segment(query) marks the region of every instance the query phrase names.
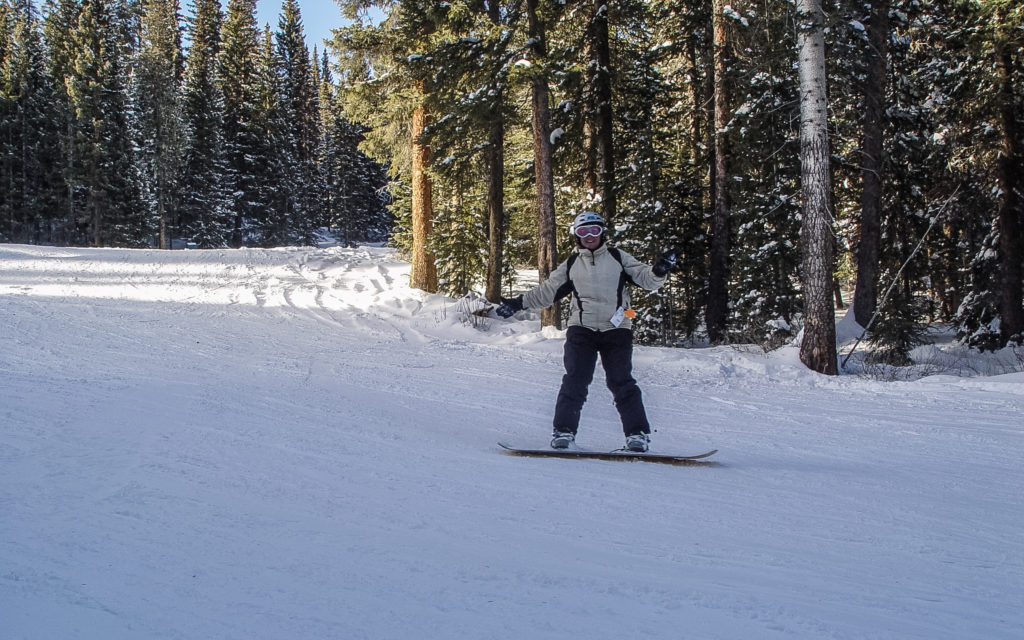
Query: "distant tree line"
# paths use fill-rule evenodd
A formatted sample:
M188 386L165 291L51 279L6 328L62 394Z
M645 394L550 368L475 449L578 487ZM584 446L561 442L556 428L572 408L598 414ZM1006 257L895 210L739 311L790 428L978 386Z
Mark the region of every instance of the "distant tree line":
M931 322L951 323L966 343L985 348L1000 347L1024 332L1021 289L1024 158L1024 7L1014 0L451 0L346 0L341 6L355 22L333 41L346 78L345 112L370 128L364 148L391 166L399 225L394 240L412 256L414 287L460 294L479 286L491 300L512 283L513 266L536 265L542 277L573 247L564 226L580 210L597 209L612 223L617 244L648 260L670 246L680 250L680 265L665 289L639 300L639 339L662 344L745 342L780 344L808 325L808 276L827 283L814 289L816 314L821 315L821 295L845 305L852 289L856 319L865 326L879 310L872 332L876 355L901 363ZM819 138L800 140L804 52L822 48L805 33L820 30L826 74L812 80L827 89ZM816 144L825 154L812 199L826 213L807 225L807 154ZM895 283L882 309L879 298ZM920 252L912 252L931 226Z
M580 210L597 209L610 221L616 244L646 260L671 247L679 251L679 266L661 292L636 295L638 339L659 344L754 342L771 347L809 330L818 346L828 341L823 317L852 300L857 321L869 324L876 356L899 364L933 323L949 323L967 345L997 349L1024 334L1024 187L1024 5L1016 0L346 0L338 2L351 25L336 32L330 63L307 56L295 0L284 1L278 31L257 31L253 0L231 0L223 16L216 0L193 0L183 44L174 0L48 0L39 18L30 0L0 0L0 238L16 241L166 246L169 237L189 237L204 246L309 242L317 227L331 225L352 238L385 232L380 170L357 147L388 168L392 244L409 253L413 287L458 295L477 288L491 301L514 285L516 268L535 265L542 279L573 247L565 226ZM814 369L829 370L835 357L816 348ZM547 310L541 321L558 323L558 310Z
M0 241L76 245L171 248L187 241L201 248L310 244L325 226L347 242L384 240L390 230L386 169L358 150L364 129L343 117L328 57L309 53L296 0L283 1L277 30L257 28L254 0L230 0L224 12L218 0L193 0L187 20L182 17L178 0L47 0L39 9L33 0L0 0Z

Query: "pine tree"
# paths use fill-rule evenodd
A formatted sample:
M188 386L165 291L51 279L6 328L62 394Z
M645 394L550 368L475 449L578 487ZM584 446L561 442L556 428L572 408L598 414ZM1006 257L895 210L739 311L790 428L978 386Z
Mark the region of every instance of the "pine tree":
M20 135L14 121L16 112L14 87L10 78L13 74L9 68L13 65L11 61L16 57L14 38L16 15L6 0L0 1L0 240L12 241L18 232L18 206L15 200L15 176L14 157L16 145L15 140Z
M0 5L0 37L0 59L6 58L12 46L11 38L14 28L14 24L16 17L15 13L9 3L9 0L1 0Z
M866 50L868 62L864 88L865 105L864 114L864 129L861 154L863 167L862 176L863 188L857 259L857 279L853 307L856 320L862 326L867 326L876 308L881 214L884 164L884 128L888 55L888 44L891 37L889 23L890 0L876 0L871 6L867 29Z
M187 147L187 136L181 88L184 66L180 29L179 0L145 0L141 26L141 47L136 59L135 80L136 101L138 108L142 158L155 216L159 223L159 248L170 248L170 234L180 231L179 207L181 174Z
M642 260L653 261L667 249L681 250L683 242L680 224L685 214L670 185L672 180L666 170L673 165L672 149L678 141L677 136L658 137L657 132L664 131L672 106L673 86L658 64L668 53L658 45L665 43L648 26L656 22L647 4L640 2L622 2L609 14L618 35L611 43L612 83L614 94L616 169L617 245ZM670 343L676 339L674 315L667 302L676 292L675 278L654 294L638 289L633 292L632 301L639 314L633 328L638 340L645 343Z
M62 189L58 158L59 145L57 123L50 115L51 106L55 99L52 80L47 73L39 18L32 0L14 0L0 5L0 23L9 39L0 39L0 194L0 236L16 242L41 242L50 240L52 220Z
M972 254L966 293L955 314L959 337L969 344L983 348L1001 348L1020 331L1021 303L1021 223L1024 213L1020 182L1024 177L1024 89L1019 80L1024 62L1020 36L1024 19L1024 9L1017 3L994 0L976 3L956 3L951 7L934 6L933 12L939 16L942 40L933 44L950 47L948 56L957 61L958 75L942 78L948 99L941 114L949 118L942 131L956 151L951 154L951 165L963 176L964 192L959 199L966 215L954 219L964 228L963 244Z
M487 257L485 273L481 273L489 297L497 297L504 269L505 235L508 224L506 212L521 209L507 200L508 182L503 166L507 143L504 123L509 107L504 97L517 50L510 45L518 32L513 27L518 12L497 3L464 3L448 4L408 2L396 7L390 21L374 29L350 30L345 37L368 50L374 46L378 57L374 63L374 71L389 71L360 84L404 77L409 81L397 91L390 92L390 105L371 115L370 123L380 122L380 114L393 113L389 127L396 130L406 117L418 128L410 132L414 154L399 153L390 166L403 181L408 178L415 221L412 226L414 274L423 272L429 282L432 268L447 269L431 256L431 247L460 269L474 262L449 253L449 249L470 250L466 242L447 243L456 236L434 226L426 205L447 220L478 218L473 229L480 228L488 242L471 250ZM378 148L378 125L366 143L367 148ZM396 210L407 209L401 196L393 203ZM382 45L388 32L394 34L386 40L397 45L393 50ZM410 158L409 171L404 172L406 158ZM460 192L468 184L472 193ZM437 235L424 245L424 237ZM345 110L353 111L349 100ZM435 155L444 162L432 162Z
M678 265L668 283L653 297L638 291L634 297L639 310L635 331L640 341L674 345L693 339L704 324L708 275L708 223L711 206L709 176L714 144L710 138L713 115L713 77L710 5L699 2L637 3L651 8L633 30L649 36L630 47L619 46L625 61L618 66L635 69L639 82L634 89L620 97L625 130L619 137L629 149L631 141L643 142L640 153L621 158L624 211L645 213L630 224L621 241L636 249L636 255L653 261L664 247L677 249ZM654 194L639 190L631 194L633 187L650 184ZM659 239L661 244L652 247L652 239Z
M250 204L258 203L249 216L249 235L253 243L266 247L291 245L295 242L292 233L297 214L295 204L297 162L291 152L294 148L292 133L287 117L283 89L283 80L280 74L281 65L273 35L268 25L264 30L257 70L257 105L254 124L258 134L254 149L248 158L254 175L258 177Z
M54 99L50 111L60 144L53 150L59 154L59 161L54 163L60 173L60 180L53 183L59 185L58 200L54 215L52 239L56 243L77 244L87 242L82 214L83 195L77 184L76 167L78 163L75 136L76 121L68 81L72 77L75 54L74 32L77 27L81 6L79 0L48 0L44 7L44 41L46 49L46 70L51 82Z
M407 253L412 264L409 281L413 287L432 292L438 291L436 259L430 248L434 221L433 152L425 132L431 118L426 102L431 90L432 73L417 73L415 69L426 43L437 30L438 13L449 5L414 1L392 2L384 1L347 0L341 4L346 16L357 21L352 26L336 31L335 50L341 60L344 76L339 80L345 89L344 110L352 121L367 124L369 131L364 146L372 157L388 164L393 181L391 186L392 208L397 224L391 240ZM376 23L367 22L361 18L369 6L385 11L385 19Z
M488 92L489 106L486 164L487 168L487 206L488 252L485 297L492 302L500 302L501 287L504 270L504 255L507 224L505 208L505 143L506 133L505 100L508 71L508 60L502 60L499 55L499 62L491 74L493 80ZM494 30L496 50L500 51L509 40L500 36L509 31L504 23L508 11L499 0L487 0L486 7L490 30Z
M82 186L90 241L93 246L142 246L152 241L153 220L147 217L141 196L141 181L136 161L132 117L126 87L128 45L122 25L113 20L113 9L119 8L103 0L84 0L73 39L75 57L71 76L68 80L69 94L74 110L76 156L80 162L75 168L76 182Z
M229 194L229 208L232 218L228 242L231 247L241 247L249 238L250 226L267 212L262 183L268 176L260 173L259 160L264 150L259 111L259 46L255 15L255 0L230 0L221 35L221 47L218 53L218 80L224 103L222 138L226 168L224 184L225 193Z
M318 163L323 196L322 203L326 225L337 233L342 243L348 246L360 241L378 242L387 239L391 227L386 195L387 177L383 168L358 149L364 138L363 129L344 118L325 51L318 75L321 137Z
M928 97L934 91L933 76L927 72L927 66L908 42L892 42L890 58L899 79L887 94L888 114L893 123L892 132L883 142L888 151L888 164L882 201L884 207L880 220L879 285L887 288L894 284L890 295L872 327L873 360L894 365L910 364L909 350L922 343L930 308L922 283L928 279L928 255L923 251L912 258L912 252L930 225L931 214L927 194L938 193L943 181L949 182L944 158L935 154L940 151L929 141L935 139L935 120L928 115Z
M222 16L218 0L195 0L188 24L188 37L190 44L184 75L182 94L184 116L189 137L181 183L180 225L184 236L203 248L228 246L232 223L228 207L229 203L225 185L228 175L223 145L223 97L218 80L218 64Z
M412 147L409 143L414 104L420 99L415 82L402 68L409 55L408 44L402 36L397 12L376 3L371 4L386 11L386 19L372 24L359 17L365 2L352 1L342 4L343 10L354 21L351 26L337 30L332 49L339 62L338 94L334 104L340 118L363 127L360 147L370 158L386 166L389 179L386 196L393 221L389 242L411 259L413 245L412 198ZM349 211L349 201L339 202L335 196L332 200L332 212ZM347 174L344 169L335 169L335 179ZM347 155L342 149L335 149L338 158L345 159ZM332 225L338 225L338 213L332 213Z
M434 151L426 131L433 119L433 115L426 102L434 89L432 73L428 71L414 75L419 98L412 112L409 136L411 142L410 201L412 237L410 283L412 287L431 293L439 291L437 262L433 234L435 222L435 190L431 171L434 165ZM434 6L418 6L418 2L407 2L402 5L403 11L399 13L401 31L407 33L414 52L418 43L416 38L429 38L437 29L437 17L433 14ZM421 53L416 51L410 59L417 61L425 59Z
M440 194L445 183L472 184L465 171L479 172L483 193L457 197L455 206L475 208L486 239L484 285L485 297L495 302L500 296L504 263L505 239L507 227L505 189L506 90L513 61L520 54L511 46L515 32L506 22L515 14L496 1L452 5L436 13L433 25L436 32L423 45L423 51L412 66L414 74L431 77L432 88L427 107L439 117L427 130L434 152L447 160L435 169ZM440 256L448 255L448 250L442 244L437 247ZM450 205L435 198L437 208ZM466 264L465 260L453 255L454 260Z
M531 120L537 227L537 268L540 283L546 281L557 265L556 218L552 154L549 73L547 55L547 26L549 18L542 12L538 0L527 0L529 46L528 51L530 59ZM557 307L553 306L541 311L541 326L559 326L559 316Z
M735 230L730 258L730 299L728 334L730 341L759 344L766 348L778 347L792 338L802 309L798 285L800 204L798 193L800 176L799 149L795 120L798 116L798 81L791 72L795 42L789 11L781 2L771 0L759 5L748 3L734 11L729 20L737 61L730 70L737 105L730 118L728 145L743 151L733 157L730 189L737 194L730 209L730 219Z
M609 223L614 223L617 212L617 203L615 167L614 118L612 86L612 67L609 18L609 4L604 0L589 0L589 6L584 9L587 15L587 22L585 34L585 49L587 58L585 86L584 90L585 114L584 124L587 141L585 174L588 197Z
M1002 146L997 165L998 182L1001 193L998 214L1001 262L1000 313L1000 332L1002 342L1024 342L1024 96L1021 76L1024 69L1024 11L1019 3L996 2L994 7L993 26L993 56L996 62L998 95L996 108L1002 141Z
M729 258L731 250L730 195L731 178L730 171L731 154L727 134L731 113L732 89L728 71L729 63L729 51L726 6L722 0L714 0L712 17L713 31L713 62L714 161L712 179L712 198L713 210L710 233L710 258L706 318L708 337L713 344L724 341L728 312L728 286Z
M318 182L316 163L316 150L319 138L318 91L313 79L313 65L305 40L301 16L297 0L284 0L276 37L278 73L281 79L281 115L289 130L283 142L284 146L276 150L287 167L287 200L290 234L297 243L310 244L314 241L315 229L323 224L323 215L319 205L317 194L322 187Z

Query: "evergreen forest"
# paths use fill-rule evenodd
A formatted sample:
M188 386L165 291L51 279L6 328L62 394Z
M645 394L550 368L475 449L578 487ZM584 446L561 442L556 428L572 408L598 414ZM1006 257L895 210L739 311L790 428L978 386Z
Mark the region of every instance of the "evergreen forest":
M383 241L391 229L386 169L359 150L364 128L344 118L326 52L308 51L297 1L283 1L277 29L258 28L253 0L193 0L185 17L178 0L48 0L38 8L33 0L0 0L0 240L9 242L126 247L199 248L312 244L322 228L331 230L342 242Z
M283 0L277 30L257 28L254 0L193 0L184 16L177 0L46 0L0 0L0 241L98 246L173 246L178 237L201 247L308 244L326 227L351 242L387 239L411 260L413 287L459 296L478 291L491 302L519 287L517 270L534 267L542 280L575 246L566 228L576 213L593 209L607 218L613 243L646 262L674 249L679 264L660 292L635 294L637 340L647 344L752 343L772 349L807 329L824 291L830 314L851 304L857 322L870 327L874 358L901 365L932 325L951 326L962 343L985 350L1020 342L1024 331L1024 85L1024 8L1018 0L369 0L336 0L345 21L325 52L308 52L296 0ZM808 63L812 49L823 53L821 135L813 145L807 136ZM807 171L815 148L823 157L811 207ZM556 310L541 315L544 324L559 324Z

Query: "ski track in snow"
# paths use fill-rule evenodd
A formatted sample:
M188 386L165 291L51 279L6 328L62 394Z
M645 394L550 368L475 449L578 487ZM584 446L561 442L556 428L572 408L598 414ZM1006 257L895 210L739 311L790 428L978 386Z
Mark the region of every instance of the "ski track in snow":
M718 447L719 468L682 468L612 462L515 458L499 454L497 440L543 447L561 371L561 336L531 319L487 320L481 330L460 322L454 301L408 289L408 265L381 248L185 251L74 249L0 245L0 639L62 638L375 639L390 638L1015 639L1024 637L1023 373L983 378L936 377L905 384L817 376L801 367L791 347L767 356L729 348L683 350L636 348L635 367L656 432L652 444L658 451L688 453ZM617 449L623 439L599 368L578 440L583 447Z

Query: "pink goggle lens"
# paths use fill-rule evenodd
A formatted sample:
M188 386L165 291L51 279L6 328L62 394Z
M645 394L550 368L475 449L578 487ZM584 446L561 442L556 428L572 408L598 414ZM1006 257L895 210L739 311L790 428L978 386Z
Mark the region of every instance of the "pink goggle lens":
M576 228L575 233L578 237L583 238L594 236L599 236L603 233L604 229L601 225L586 225Z

